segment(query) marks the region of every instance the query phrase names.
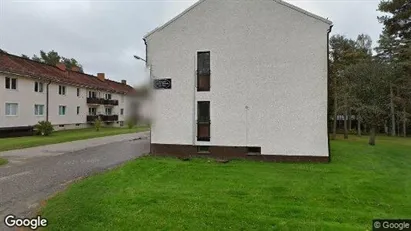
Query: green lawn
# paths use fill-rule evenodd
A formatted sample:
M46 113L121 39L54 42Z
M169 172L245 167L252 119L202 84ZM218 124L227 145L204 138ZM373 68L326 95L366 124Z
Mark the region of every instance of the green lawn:
M217 163L211 160L199 159L184 162L177 159L146 157L128 163L122 167L109 172L91 177L70 186L68 190L47 201L40 213L50 221L47 230L202 230L333 230L371 230L372 218L411 218L411 139L379 137L376 147L367 146L367 138L332 141L332 164L263 163L247 161L233 161L227 164Z
M98 132L93 128L81 129L73 130L57 131L53 133L49 136L33 136L10 138L0 138L0 151L4 151L16 149L26 148L44 145L60 143L93 138L123 134L131 133L141 131L149 130L149 127L137 127L132 129L124 128L103 128Z
M7 164L8 162L6 159L0 158L0 166Z

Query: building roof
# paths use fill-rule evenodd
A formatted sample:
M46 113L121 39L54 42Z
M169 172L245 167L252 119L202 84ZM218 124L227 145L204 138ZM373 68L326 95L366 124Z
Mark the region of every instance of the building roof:
M0 73L17 75L40 80L47 82L51 82L59 84L63 84L92 89L116 93L123 94L130 94L134 93L134 89L129 85L107 79L103 81L94 76L83 73L70 70L63 71L55 66L50 65L35 61L25 58L13 55L0 51Z
M291 4L281 0L271 0L273 1L280 4L290 8L306 15L321 21L327 24L332 25L332 22L329 20L312 13L309 12L303 9ZM151 35L160 30L161 30L187 13L202 3L207 0L199 0L194 4L172 19L161 26L158 27L146 34L143 38L146 39Z

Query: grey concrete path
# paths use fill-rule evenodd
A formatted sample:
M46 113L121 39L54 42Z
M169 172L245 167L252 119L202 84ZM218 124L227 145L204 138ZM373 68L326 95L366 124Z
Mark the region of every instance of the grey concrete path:
M44 146L40 147L4 152L0 153L0 155L12 161L11 163L5 166L0 167L0 230L11 230L6 228L3 222L4 217L9 214L13 214L22 217L31 217L38 208L41 201L46 199L55 193L62 190L70 183L74 180L79 178L84 177L112 168L149 152L149 132L131 134L116 136ZM19 157L21 161L16 161Z
M107 144L118 142L122 142L149 136L149 132L143 132L141 133L134 133L112 136L96 138L76 141L56 144L41 146L30 148L22 149L0 152L0 157L16 157L27 158L43 156L52 156L59 155L70 152L73 152Z

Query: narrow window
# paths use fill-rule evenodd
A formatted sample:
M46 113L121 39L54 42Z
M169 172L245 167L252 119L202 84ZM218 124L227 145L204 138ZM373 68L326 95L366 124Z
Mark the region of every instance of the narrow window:
M5 87L6 89L10 89L10 84L11 86L10 82L11 84L11 79L8 77L6 77L5 80Z
M124 115L124 109L121 109L120 112L121 115Z
M35 108L34 113L36 116L43 116L44 114L44 105L37 105L36 103L34 110Z
M59 106L59 115L66 115L66 106Z
M40 82L38 84L39 89L38 87L39 91L39 92L43 92L43 84L44 83Z
M197 55L197 91L210 91L210 77L211 73L210 68L210 52L198 52Z
M17 79L16 78L12 78L11 81L11 89L17 89Z
M197 141L210 141L210 102L208 101L199 101L197 107Z
M110 100L111 98L111 94L105 94L105 99Z
M6 105L5 115L10 116L17 116L18 110L18 104L16 103L6 103L5 107Z
M80 95L80 90L81 89L77 88L77 97L81 96Z
M77 106L77 115L81 114L80 113L80 106Z

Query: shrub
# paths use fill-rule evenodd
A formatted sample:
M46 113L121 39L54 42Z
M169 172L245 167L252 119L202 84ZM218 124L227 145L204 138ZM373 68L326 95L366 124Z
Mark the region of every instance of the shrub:
M135 122L131 119L130 118L127 122L127 125L129 129L130 129L134 128L135 124Z
M52 125L49 121L39 121L34 127L37 136L38 135L47 136L51 134L54 130L53 126Z
M95 121L94 126L96 130L96 131L100 131L101 125L102 127L102 122L100 118L97 118Z

